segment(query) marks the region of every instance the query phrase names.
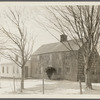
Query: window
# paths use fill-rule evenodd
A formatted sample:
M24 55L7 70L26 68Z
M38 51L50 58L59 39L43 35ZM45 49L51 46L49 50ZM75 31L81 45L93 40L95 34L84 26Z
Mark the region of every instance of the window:
M70 68L68 67L67 66L65 71L67 71L64 73L69 74L70 72Z
M95 67L92 67L91 69L91 73L92 75L96 75L97 73L97 71Z
M52 59L52 54L50 54L50 62Z
M2 73L4 73L4 67L2 67Z
M69 71L70 73L70 68L66 68L68 73Z
M41 74L41 69L39 69L39 74Z
M18 55L16 55L16 61L18 61Z
M61 60L61 53L59 53L59 60Z
M39 58L41 57L37 56L37 60L39 60Z
M52 64L52 54L50 54L49 57L49 64Z
M13 65L13 73L15 73L15 67Z
M19 73L19 70L17 66L17 73Z
M98 72L98 75L100 75L100 72Z
M61 68L58 68L58 74L61 74Z
M8 66L7 68L7 74L8 72Z
M91 71L92 75L96 75L97 73L96 69L95 69Z
M94 73L96 72L92 71L92 75L96 74Z
M36 67L35 74L37 74L38 73L38 69Z

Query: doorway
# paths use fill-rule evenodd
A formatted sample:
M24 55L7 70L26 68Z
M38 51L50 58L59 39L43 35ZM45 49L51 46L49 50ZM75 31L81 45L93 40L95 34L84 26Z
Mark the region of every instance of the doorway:
M47 67L46 70L47 75L50 80L51 80L54 73L56 73L56 69L52 67Z

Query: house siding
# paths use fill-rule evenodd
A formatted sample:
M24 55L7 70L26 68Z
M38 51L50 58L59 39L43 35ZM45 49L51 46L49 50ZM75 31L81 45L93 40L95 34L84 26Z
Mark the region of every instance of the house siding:
M5 78L13 78L13 77L17 78L21 78L21 67L20 67L16 64L13 62L8 62L10 63L7 62L5 63L1 63L0 66L0 77ZM30 61L28 61L25 66L25 78L31 77L31 68ZM27 69L27 70L26 71L26 69Z
M0 76L3 78L13 78L13 77L17 78L21 78L21 68L16 65L17 64L11 63L7 63L5 64L1 64L0 69Z
M48 78L45 72L45 69L48 67L52 67L56 69L56 73L54 74L53 79L65 79L72 80L76 81L77 79L77 72L78 58L77 60L78 56L78 52L76 51L72 52L74 51L69 51L71 52L57 52L44 54L32 56L32 62L31 60L32 69L32 77L35 78L41 78L42 76L41 71L41 67L45 68L44 69L44 77L47 78Z
M66 52L67 51L60 52L56 52L48 53L37 55L33 55L31 61L32 73L32 77L35 78L41 78L43 77L41 71L41 66L44 70L44 78L48 78L46 73L45 70L48 67L52 67L56 69L56 73L53 75L52 79L64 79L72 81L78 81L80 77L82 82L83 81L85 80L84 73L84 61L82 56L82 52L80 48L79 50ZM91 67L91 72L94 72L91 77L92 77L92 82L100 82L100 58L98 53L96 51L95 56L93 62L92 69ZM93 71L97 70L96 71L96 72Z
M95 52L95 55L93 59L93 63L91 69L91 73L92 75L91 76L92 82L100 82L100 58L98 52ZM78 76L77 80L79 80L80 77L81 81L85 81L84 68L84 62L81 49L78 51L78 72L77 76L78 74L77 78ZM91 59L92 59L92 58L91 57Z

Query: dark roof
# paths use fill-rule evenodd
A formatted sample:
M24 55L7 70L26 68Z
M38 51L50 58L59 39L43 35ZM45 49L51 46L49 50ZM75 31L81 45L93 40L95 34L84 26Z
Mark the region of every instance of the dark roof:
M33 55L44 54L44 53L51 53L51 52L61 52L62 51L78 50L79 49L79 46L73 40L69 40L69 42L63 42L62 44L61 42L57 42L57 43L46 44L41 46L38 50L35 51L35 52L33 53ZM78 44L80 44L81 47L81 42L78 42ZM68 43L70 43L68 44ZM69 45L70 44L70 46ZM65 46L65 45L67 45ZM71 48L70 47L71 46ZM69 49L68 48L69 48ZM72 49L71 49L72 48Z

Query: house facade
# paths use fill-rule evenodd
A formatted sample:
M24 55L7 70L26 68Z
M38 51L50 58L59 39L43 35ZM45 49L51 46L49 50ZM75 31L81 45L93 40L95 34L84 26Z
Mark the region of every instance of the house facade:
M34 53L31 58L31 76L34 78L40 78L45 77L43 78L48 78L48 77L45 70L46 70L46 68L50 67L55 69L56 71L57 72L53 74L52 79L65 79L73 81L78 81L80 77L81 78L83 82L84 80L84 64L81 50L77 44L72 41L74 40L71 40L67 41L67 36L65 35L61 35L61 42L54 43L48 44L42 46L35 52ZM99 55L100 54L96 53L95 57L93 61L94 61L94 64L92 66L92 71L91 69L92 75L92 81L95 82L100 82L100 66ZM82 46L81 43L82 42L79 42L80 46ZM70 47L71 45L71 49Z
M38 55L33 56L32 59L32 77L35 78L42 78L42 74L44 74L44 77L47 78L47 76L45 70L47 67L51 67L55 68L56 72L53 78L56 79L65 79L72 80L76 81L77 79L77 70L78 72L77 66L78 62L77 59L78 55L77 57L77 51L74 51L74 53L72 52L60 52L43 54L36 56ZM41 69L42 67L44 71L42 73ZM69 56L72 55L72 57Z
M11 61L7 61L7 63L5 60L4 62L0 64L0 77L3 78L11 78L15 77L16 78L21 78L21 67L18 66L18 65ZM28 61L25 66L25 78L29 78L30 77L30 73L31 69L30 70L31 66L30 65L30 61Z
M93 58L93 62L91 70L91 74L93 74L91 76L92 82L100 82L100 57L97 51L96 50L95 55ZM82 55L81 50L80 48L78 51L78 68L77 79L79 80L80 77L83 82L85 78L84 75L84 64ZM91 57L91 59L92 59L92 58Z
M15 63L11 62L4 62L6 63L1 63L0 66L0 77L3 78L14 78L12 77L20 78L21 76L21 68L16 65Z

